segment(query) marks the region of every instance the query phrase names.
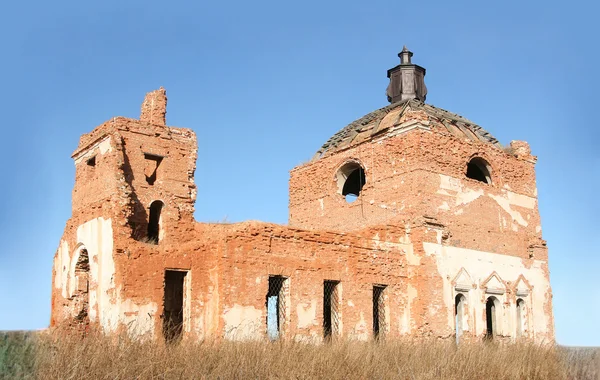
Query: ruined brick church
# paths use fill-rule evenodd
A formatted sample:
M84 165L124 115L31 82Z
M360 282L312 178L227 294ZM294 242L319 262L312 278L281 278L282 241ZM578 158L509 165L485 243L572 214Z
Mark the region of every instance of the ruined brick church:
M386 72L390 80L387 95L390 104L366 115L344 127L323 144L311 161L291 169L289 184L289 224L281 225L253 221L228 224L196 222L194 216L197 141L193 130L166 126L166 92L162 88L146 95L139 120L115 116L82 137L73 155L77 175L72 195L72 211L54 259L51 326L74 325L156 340L200 339L286 339L318 342L337 337L364 340L384 337L421 336L471 340L478 339L554 341L554 331L547 247L542 237L535 176L536 158L525 141L513 141L505 148L487 131L465 118L426 103L425 68L412 63L412 52L402 49L399 64Z

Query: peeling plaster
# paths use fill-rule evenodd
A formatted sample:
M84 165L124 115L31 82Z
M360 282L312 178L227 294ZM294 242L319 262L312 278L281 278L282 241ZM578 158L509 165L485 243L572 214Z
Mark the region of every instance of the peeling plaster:
M444 210L446 211L450 210L450 207L447 202L444 201L439 207L438 205L438 209Z
M485 322L479 319L485 315L485 300L489 294L481 286L494 271L505 281L516 282L521 275L536 286L528 296L523 297L530 311L537 309L537 313L530 315L531 319L530 331L543 337L547 334L551 322L543 311L550 291L550 284L543 269L545 261L535 260L530 268L526 267L521 258L500 254L454 247L444 246L439 244L424 242L423 246L427 255L435 257L439 275L442 279L444 299L448 313L452 314L454 309L454 298L455 290L450 280L464 267L476 284L481 284L476 288L462 294L469 293L468 311L470 316L475 316L476 335L483 335L485 328ZM507 300L507 295L505 290L503 294L493 294L502 303L500 331L503 335L516 336L515 323L512 319L515 305L511 303L508 307L504 305ZM452 315L448 317L449 328L454 329L453 323L454 319ZM496 282L494 287L504 287L500 283Z
M147 304L139 306L129 299L124 302L120 302L119 308L120 316L120 322L127 326L128 335L131 337L141 337L154 338L154 321L157 315L158 307L156 303L151 302Z
M70 259L69 246L67 242L62 239L57 253L57 259L54 264L55 274L54 287L61 290L62 297L67 299L68 270L70 266Z
M100 154L104 154L112 151L111 141L111 137L109 135L103 139L95 144L91 146L80 155L74 159L75 166L81 162L88 159L93 157L96 153L97 148Z
M412 330L411 318L411 314L412 304L415 299L417 299L418 293L416 288L409 283L407 289L407 302L406 306L404 310L402 321L400 329L401 329L401 333L405 334L409 334Z
M305 328L314 325L318 325L317 316L316 317L317 307L317 300L313 300L309 303L299 303L296 308L297 316L297 328Z
M365 341L369 339L370 333L367 327L367 324L364 317L364 312L360 311L360 319L355 325L354 329L352 336L358 340L363 340Z
M463 185L460 180L446 175L440 174L440 188L436 193L455 197L455 206L465 205L470 203L482 196L486 195L498 203L499 206L505 211L521 226L527 227L528 223L519 211L514 210L511 206L515 206L534 210L537 203L537 198L527 196L502 189L502 195L496 195L489 193L485 194L484 189L471 189ZM449 210L450 208L447 202L445 202L437 208L441 210ZM462 208L454 212L455 216L463 213ZM445 190L448 190L456 193L454 196ZM511 226L513 230L517 231L518 227Z
M522 216L518 211L512 210L511 206L511 202L509 200L507 196L507 198L500 196L496 196L492 194L488 194L490 198L494 199L516 222L523 226L528 226L528 223Z
M76 233L77 241L83 244L88 252L90 267L90 292L89 313L90 321L94 322L97 316L103 329L108 332L114 331L117 327L118 323L118 306L114 292L109 292L115 289L114 277L115 271L115 266L113 258L113 235L111 219L106 219L101 217L91 220L79 226Z
M262 335L260 332L261 330L263 314L262 310L257 309L252 306L245 306L234 304L233 307L228 308L226 307L223 312L223 319L225 324L224 328L225 338L231 340L237 341L244 340L255 340L260 339Z

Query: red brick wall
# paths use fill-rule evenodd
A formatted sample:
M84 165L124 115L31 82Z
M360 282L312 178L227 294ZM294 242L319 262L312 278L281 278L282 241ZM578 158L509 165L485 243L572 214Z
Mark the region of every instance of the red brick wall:
M341 281L343 335L367 338L372 334L372 285L387 284L388 329L392 337L406 333L444 337L452 337L452 305L448 305L450 273L442 275L438 267L444 258L425 251L425 243L510 256L514 265L531 268L537 264L547 281L547 250L541 236L535 184L534 160L525 144L514 143L515 156L487 144L462 140L434 126L432 131L418 130L345 149L292 170L290 181L290 227L254 222L234 224L205 224L194 222L196 138L191 130L163 126L167 100L163 89L148 95L143 105L141 121L124 118L110 120L82 138L73 158L96 154L96 167L90 168L82 158L76 166L76 182L73 193L73 217L68 221L62 241L71 256L79 243L76 230L92 219L103 217L112 227L112 249L103 260L115 266L105 265L90 289L106 297L103 306L122 330L150 321L142 332L161 335L165 269L189 270L187 337L228 336L236 313L243 319L258 321L258 335L265 334L266 302L269 275L289 276L289 319L285 337L320 339L323 333L323 280ZM367 182L359 199L349 205L337 191L336 170L349 159L360 161L365 169ZM64 296L64 286L55 282L52 295L52 326L73 319L74 300ZM161 221L162 239L157 245L145 241L150 203L158 199L164 202ZM484 157L492 167L492 185L465 178L467 163L472 156ZM548 316L546 337L553 339L551 293L548 287L542 306L534 312ZM153 185L147 183L148 166L144 153L163 157ZM511 281L517 281L516 269L507 280L506 313L515 302ZM99 155L97 144L110 136L110 149ZM492 273L486 269L486 273L475 273L474 290L482 287L481 279ZM58 251L53 279L59 277L61 258ZM482 324L483 315L472 315L473 321ZM107 243L99 235L98 250ZM409 112L409 117L421 118L420 113Z

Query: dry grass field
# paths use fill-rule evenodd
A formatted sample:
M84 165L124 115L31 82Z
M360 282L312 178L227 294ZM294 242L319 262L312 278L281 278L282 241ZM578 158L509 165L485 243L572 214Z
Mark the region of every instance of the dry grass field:
M452 341L389 340L384 342L337 342L321 345L314 345L290 342L204 342L200 343L184 342L169 345L147 342L136 342L125 337L107 338L92 335L85 338L76 335L40 333L36 334L14 333L0 334L0 377L9 378L70 379L473 379L600 379L600 351L595 349L571 349L528 344L500 345L485 343L455 345Z

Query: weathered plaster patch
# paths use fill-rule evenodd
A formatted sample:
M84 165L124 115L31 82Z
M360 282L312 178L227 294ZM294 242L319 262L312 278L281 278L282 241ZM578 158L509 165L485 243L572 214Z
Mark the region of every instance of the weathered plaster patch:
M109 135L103 139L90 147L77 157L74 160L75 165L78 165L79 163L92 157L96 154L96 150L98 150L100 154L104 154L112 151L111 141L111 137Z
M484 195L484 191L482 189L476 190L467 189L466 191L459 192L456 196L456 205L462 205L470 203L482 196Z
M413 247L411 243L405 243L411 241L407 233L404 238L400 238L398 243L393 242L389 241L382 241L378 233L373 236L372 240L374 249L383 250L390 252L399 252L402 254L406 254L407 260L409 264L416 265L420 265L420 257L414 254Z
M127 330L130 337L139 337L154 338L154 321L157 315L158 308L156 303L151 302L147 304L139 306L127 298L124 302L120 302L119 309L121 317L121 322L127 326Z
M70 266L70 259L69 246L67 242L62 239L57 253L57 259L54 264L55 270L55 280L54 282L55 288L60 288L63 298L67 298L68 271Z
M112 151L111 141L110 137L106 137L108 138L103 139L98 145L99 150L101 154L104 154Z
M459 179L449 176L441 174L440 175L440 189L449 190L456 192L461 192L462 188L461 182Z
M521 275L531 283L535 285L530 295L526 297L525 302L534 307L529 310L539 310L532 317L531 331L545 336L551 326L547 316L543 311L546 307L545 302L550 290L550 284L543 269L545 261L535 260L530 268L526 267L521 258L513 256L447 246L426 242L422 244L427 255L435 257L439 275L442 279L444 299L449 315L449 328L453 328L454 294L454 290L450 279L457 275L463 267L470 274L472 281L480 285L495 272L505 281L516 282ZM469 307L473 311L476 318L485 315L485 300L489 294L480 286L468 291L470 300L474 300ZM502 309L499 328L504 334L514 336L515 324L508 318L514 305ZM484 334L485 324L482 320L481 323L476 323L476 335ZM501 295L493 294L499 299L501 304L504 305L506 300L506 294ZM495 287L501 287L500 283L496 283Z
M407 291L407 303L403 313L402 322L400 328L401 334L410 334L412 329L411 320L411 310L413 301L417 298L418 292L416 288L410 284L408 284Z
M365 340L365 341L369 339L369 332L367 328L367 324L364 317L364 312L360 312L360 317L359 321L355 324L352 336L355 339L361 340Z
M528 224L527 222L518 211L512 210L511 203L508 198L500 196L496 196L492 194L488 194L490 198L494 199L515 221L521 225L526 227Z
M261 337L260 326L262 326L262 311L252 306L243 306L238 304L234 304L233 307L227 308L223 311L223 319L225 324L224 329L225 338L233 341L260 339Z
M115 265L113 259L113 235L111 219L106 219L100 217L91 220L79 226L76 233L77 241L85 246L88 252L90 266L89 315L92 322L98 317L102 328L108 332L114 331L117 327L119 318L117 300L114 293L115 283L114 284Z
M502 195L486 194L492 199L496 201L502 209L503 209L519 224L526 227L528 223L518 211L512 209L511 206L516 206L534 210L537 203L537 198L515 193L504 189ZM459 179L440 174L440 189L436 193L451 196L446 190L450 190L457 193L454 197L456 202L455 206L465 205L472 202L485 194L483 189L474 190L465 187ZM445 202L437 209L444 210L450 210L449 206L446 208L447 203ZM462 209L454 212L457 216L462 213Z
M314 325L318 325L318 322L316 318L317 302L316 300L313 300L309 303L299 303L296 308L297 316L297 324L298 328L305 328Z

